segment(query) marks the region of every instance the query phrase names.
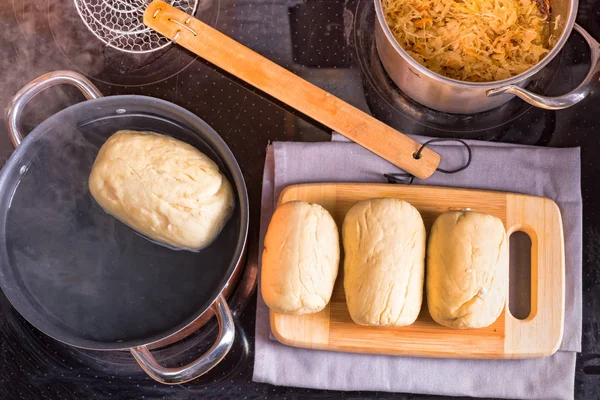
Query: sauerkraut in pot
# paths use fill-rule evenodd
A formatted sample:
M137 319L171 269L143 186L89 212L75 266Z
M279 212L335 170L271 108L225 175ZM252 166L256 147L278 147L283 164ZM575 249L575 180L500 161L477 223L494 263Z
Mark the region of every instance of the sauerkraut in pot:
M548 35L548 18L533 0L381 0L384 14L388 25L398 42L408 54L425 67L441 75L462 81L481 82L497 81L517 75L533 67L549 52Z

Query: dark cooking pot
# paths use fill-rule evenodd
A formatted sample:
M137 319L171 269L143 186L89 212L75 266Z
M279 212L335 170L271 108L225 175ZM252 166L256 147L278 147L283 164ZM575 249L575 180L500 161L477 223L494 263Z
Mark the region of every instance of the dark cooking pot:
M469 114L486 111L500 106L516 96L537 107L555 110L569 107L584 99L591 92L591 83L599 81L600 76L600 45L594 38L575 22L579 0L551 0L550 26L552 35L558 39L547 56L532 68L516 76L499 81L489 82L465 82L445 77L426 68L413 59L398 43L386 22L381 0L373 0L376 13L375 31L376 47L383 66L390 77L402 91L421 104L436 110L451 113ZM562 49L573 29L582 35L590 47L591 61L589 72L580 85L571 92L561 96L552 97L535 94L525 88L533 76L548 64Z
M8 128L15 150L0 173L0 286L16 310L31 324L54 339L73 346L95 350L128 350L150 376L162 383L177 384L193 379L213 368L229 352L235 336L234 322L225 297L239 275L245 254L249 217L247 191L241 171L231 151L215 131L195 115L169 102L145 96L103 96L93 84L81 75L68 71L57 71L43 76L26 85L13 99L7 110ZM178 251L151 242L104 212L93 200L87 187L89 174L99 148L111 134L120 129L149 130L169 135L194 145L214 160L231 182L236 194L236 204L233 214L214 243L200 252ZM159 365L148 350L184 337L214 312L219 324L219 335L213 347L194 362L180 368L166 368ZM45 120L23 139L19 121L22 109L29 100L42 90L62 82L77 86L89 100L69 107Z

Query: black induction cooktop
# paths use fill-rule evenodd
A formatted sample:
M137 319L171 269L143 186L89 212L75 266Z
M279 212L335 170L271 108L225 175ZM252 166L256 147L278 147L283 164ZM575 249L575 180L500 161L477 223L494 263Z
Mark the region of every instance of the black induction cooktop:
M476 115L453 115L430 110L410 100L392 84L377 59L372 31L374 16L371 0L199 0L197 17L270 59L407 134L469 138L549 146L582 146L582 191L584 204L583 291L583 351L578 357L574 397L584 399L600 398L600 212L600 190L595 182L600 171L600 95L596 90L577 106L561 111L539 110L515 98L500 108ZM224 138L241 165L248 187L251 207L250 258L256 257L262 174L266 144L271 140L328 141L330 133L318 124L265 97L243 83L223 73L182 49L172 45L151 54L128 55L101 44L82 23L72 2L8 0L0 4L0 101L3 107L24 84L46 72L61 69L75 70L89 77L105 95L140 94L162 98L187 108L211 125ZM247 269L232 303L236 318L238 339L232 352L210 373L190 383L175 387L159 385L146 375L127 352L95 352L68 347L40 333L20 317L0 292L0 399L175 398L247 399L280 398L424 398L433 397L371 392L335 392L278 387L252 382L255 295L249 295L248 286L256 280L255 270ZM583 39L574 34L558 57L535 78L530 87L543 94L562 94L577 86L589 68L589 51ZM43 93L28 106L24 125L28 130L53 113L84 98L71 87L55 87ZM167 366L187 363L210 345L217 328L212 322L182 342L155 352ZM594 0L581 0L577 22L600 40L600 5ZM4 124L0 124L0 159L4 162L13 151Z

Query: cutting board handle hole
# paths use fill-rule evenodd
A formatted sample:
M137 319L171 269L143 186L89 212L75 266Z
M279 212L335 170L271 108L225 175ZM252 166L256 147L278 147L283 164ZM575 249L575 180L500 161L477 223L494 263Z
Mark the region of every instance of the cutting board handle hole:
M509 310L513 317L522 320L527 319L531 313L531 255L532 241L528 234L522 231L515 231L510 235L509 242L509 303L508 301Z

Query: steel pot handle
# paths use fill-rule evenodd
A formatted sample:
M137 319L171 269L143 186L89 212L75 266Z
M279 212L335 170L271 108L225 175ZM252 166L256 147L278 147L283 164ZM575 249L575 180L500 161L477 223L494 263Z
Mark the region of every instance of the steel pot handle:
M60 84L70 84L78 88L88 100L96 99L104 96L95 85L81 74L71 71L65 70L61 70L44 74L26 85L13 97L8 106L6 112L6 117L8 133L12 143L15 148L20 145L24 137L21 125L21 115L24 108L31 99L44 90L50 87Z
M600 45L587 31L577 24L573 27L584 37L590 48L591 61L590 70L580 85L572 91L564 95L554 97L538 95L516 85L510 85L498 88L491 89L486 92L487 96L494 96L506 93L510 93L519 97L528 103L540 108L552 110L557 110L567 108L583 100L591 91L591 82L600 80L600 69L597 67L600 62Z
M161 366L151 354L147 346L141 346L129 349L136 360L149 376L161 383L168 384L181 384L194 379L206 373L214 367L224 358L231 348L235 337L235 330L233 318L231 312L223 295L220 295L212 305L219 324L219 334L213 346L204 354L196 360L184 366L177 368L169 368Z

